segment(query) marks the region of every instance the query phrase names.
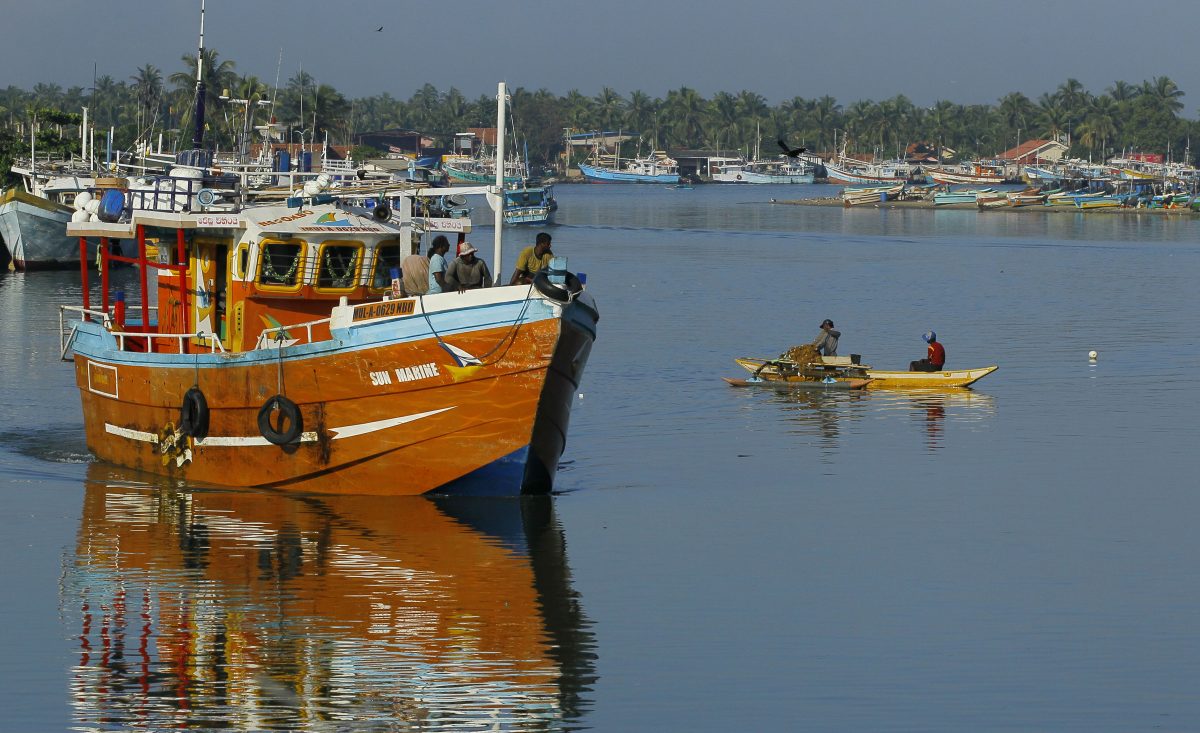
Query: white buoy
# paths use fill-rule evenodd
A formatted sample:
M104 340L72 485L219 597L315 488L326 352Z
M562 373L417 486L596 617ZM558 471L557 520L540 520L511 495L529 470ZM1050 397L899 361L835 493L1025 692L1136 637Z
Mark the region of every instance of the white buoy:
M1092 351L1089 351L1088 356L1090 360L1096 360L1098 356L1098 352L1094 350L1090 350Z

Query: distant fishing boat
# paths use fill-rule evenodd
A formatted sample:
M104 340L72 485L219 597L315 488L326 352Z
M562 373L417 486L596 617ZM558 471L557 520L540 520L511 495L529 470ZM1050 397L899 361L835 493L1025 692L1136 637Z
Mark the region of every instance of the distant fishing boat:
M904 183L891 185L862 187L847 187L842 191L843 204L847 207L864 204L877 203L890 200L894 200L902 194L905 188Z
M504 191L505 205L503 215L505 224L510 225L524 224L537 225L551 224L559 205L554 196L552 185L522 185Z
M838 162L828 161L823 163L829 182L860 185L881 185L907 182L915 176L918 169L910 164L899 161L892 161L880 163L862 163L844 158Z
M676 162L661 151L656 151L649 156L625 160L612 156L601 156L592 163L580 163L579 168L583 176L590 182L657 183L677 184L680 179Z
M996 166L979 162L963 163L956 167L928 167L924 169L925 174L935 182L940 184L981 185L1002 183L1005 179L1003 174Z
M780 155L780 159L730 163L722 166L710 176L715 183L760 184L808 184L814 182L814 172L812 166L806 162Z
M952 191L942 191L934 194L934 205L961 204L975 204L981 195L985 197L999 193L994 189L964 189Z
M494 161L489 163L486 159L457 156L448 156L442 163L442 168L453 182L477 185L495 183L496 179L496 174ZM517 162L512 164L506 164L504 180L505 185L519 184L522 179L524 167Z

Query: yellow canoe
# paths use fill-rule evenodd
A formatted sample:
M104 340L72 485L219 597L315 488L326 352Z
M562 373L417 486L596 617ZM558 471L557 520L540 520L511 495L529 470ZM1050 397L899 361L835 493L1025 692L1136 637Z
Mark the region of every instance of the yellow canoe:
M945 387L966 387L998 369L997 365L973 369L919 372L878 370L865 365L859 365L862 371L862 376L871 380L867 385L867 389L923 389ZM776 380L785 379L777 365L784 362L752 358L738 358L734 361L747 370L766 380ZM845 366L850 363L845 357L825 358L840 366ZM841 364L844 358L847 364Z

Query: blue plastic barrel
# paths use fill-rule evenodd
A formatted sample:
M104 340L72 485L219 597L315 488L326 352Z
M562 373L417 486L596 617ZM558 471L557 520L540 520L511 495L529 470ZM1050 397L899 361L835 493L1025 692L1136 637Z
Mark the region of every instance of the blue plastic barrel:
M300 170L303 172L311 172L312 168L312 153L309 151L305 151L301 153L301 163Z
M97 211L97 215L100 220L107 223L114 223L119 221L124 210L125 206L125 197L123 191L116 189L109 189L104 192L101 198L99 207Z

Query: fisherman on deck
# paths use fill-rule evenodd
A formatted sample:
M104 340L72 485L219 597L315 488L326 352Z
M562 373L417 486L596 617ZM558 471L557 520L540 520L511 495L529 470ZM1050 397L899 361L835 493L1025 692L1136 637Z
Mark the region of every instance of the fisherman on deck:
M418 245L414 243L414 251L401 262L401 287L403 296L408 297L427 294L429 285L429 259L433 256L435 248L444 243L448 249L448 241L444 235L437 235L423 256L417 250Z
M923 334L922 338L928 344L927 355L926 359L910 362L909 371L934 372L943 370L945 362L945 350L942 344L937 341L936 332L928 331Z
M834 329L834 323L829 319L825 319L820 325L821 332L812 344L821 356L837 356L837 351L838 343L841 333Z
M516 268L508 285L528 284L532 283L534 274L538 271L549 267L553 254L551 250L551 235L545 232L541 232L536 236L535 244L522 250L518 256Z
M435 238L430 247L430 253L428 276L428 294L446 292L448 287L445 281L445 272L447 268L447 263L444 256L451 249L448 241L443 235Z
M459 249L459 256L450 262L445 274L445 279L448 291L457 289L460 293L467 290L488 287L492 287L492 277L487 265L482 259L477 258L475 254L478 250L468 242L463 242Z

